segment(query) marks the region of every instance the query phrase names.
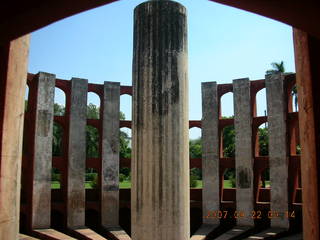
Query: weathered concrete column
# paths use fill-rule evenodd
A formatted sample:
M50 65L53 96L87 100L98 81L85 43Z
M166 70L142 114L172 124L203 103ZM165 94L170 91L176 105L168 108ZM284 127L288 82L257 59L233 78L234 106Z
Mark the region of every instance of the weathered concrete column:
M189 179L188 95L187 60L187 33L186 10L181 4L170 1L151 1L140 4L135 10L134 17L134 46L133 69L133 139L131 203L132 215L132 240L170 240L174 239L185 240L190 238L189 213Z
M71 78L71 98L70 103L69 128L68 161L68 176L67 195L68 193L67 202L67 226L70 228L77 228L85 225L85 177L86 155L86 135L87 113L87 101L88 83L87 79Z
M103 114L102 149L102 166L101 187L102 195L101 204L102 226L106 228L119 227L119 136L120 118L119 114L120 110L120 83L116 82L105 82L104 85Z
M0 239L14 240L18 239L20 202L20 179L21 171L22 149L23 128L24 118L24 99L26 83L28 63L29 45L29 35L26 35L4 45L0 45L0 82L1 86L0 91L0 150L1 157L0 162Z
M35 111L36 116L35 119L35 131L34 150L33 175L32 198L32 229L50 228L51 205L51 182L52 160L52 139L53 119L54 115L53 111L55 82L55 75L47 73L40 72L37 79L38 83L37 92L37 101Z
M286 128L286 108L284 84L284 76L280 74L275 74L273 75L266 75L266 81L265 79L267 98L268 122L269 148L269 162L270 170L271 192L271 197L270 210L279 213L279 217L273 217L271 220L271 227L278 227L289 228L289 219L285 217L284 212L288 210L288 158Z
M202 143L203 147L202 158L202 165L203 187L202 194L203 218L204 216L203 223L210 224L219 224L219 219L211 217L206 218L210 212L214 211L218 211L220 209L219 186L219 116L217 86L216 82L207 82L202 84Z
M250 81L247 79L238 79L233 81L234 105L235 114L234 118L235 134L235 156L236 178L236 186L237 190L236 195L236 201L237 211L245 213L245 217L241 217L237 219L237 225L254 226L254 220L251 216L254 209L253 179L253 168L254 160L252 154L252 114L250 100Z

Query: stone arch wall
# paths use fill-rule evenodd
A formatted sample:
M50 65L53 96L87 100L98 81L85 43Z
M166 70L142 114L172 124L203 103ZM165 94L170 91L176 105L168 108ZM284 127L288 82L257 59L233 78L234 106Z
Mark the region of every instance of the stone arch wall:
M122 167L130 167L131 159L119 158L119 150L116 146L118 141L116 132L122 127L132 128L131 121L118 121L120 95L125 94L132 95L132 86L122 86L118 83L91 84L83 79L64 80L58 79L51 73L28 74L28 84L30 88L29 108L25 116L25 136L28 150L24 155L22 172L27 186L34 186L22 189L21 215L28 216L23 222L28 224L29 231L33 231L38 226L32 226L32 219L41 213L36 210L40 208L34 200L44 194L47 208L41 214L42 219L47 218L47 228L57 223L50 223L50 210L64 213L64 227L70 227L68 221L73 215L67 209L71 199L70 180L82 186L77 197L77 201L82 200L82 205L71 206L84 214L76 217L85 223L85 213L92 210L97 212L99 216L110 216L105 221L101 220L100 224L118 224L123 221L115 209L123 208L130 209L130 189L119 189L118 174L112 170ZM249 81L248 79L234 80L233 84L204 83L202 87L203 99L203 120L189 120L189 128L197 127L202 129L203 159L190 159L190 168L202 168L204 181L203 189L190 189L191 208L201 210L204 217L209 211L231 209L241 211L241 199L236 197L244 186L239 180L234 188L223 188L223 174L227 168L236 168L237 178L242 178L236 165L246 165L236 152L235 157L222 157L221 152L221 133L223 128L230 125L240 125L243 118L238 110L233 118L224 119L219 117L219 104L221 96L225 93L231 91L235 93L235 110L244 107L248 107L251 113L247 125L251 132L243 132L241 136L241 147L236 140L236 148L247 148L246 154L251 154L252 162L249 171L253 174L249 176L252 206L255 211L265 211L271 209L272 201L279 201L276 194L272 196L273 182L278 183L277 174L272 175L273 166L269 156L259 156L255 154L257 128L264 122L277 121L281 118L285 123L284 135L278 136L283 139L283 146L287 151L281 156L287 158L281 162L286 170L281 177L288 177L288 188L279 188L289 194L285 204L289 207L280 211L301 211L300 157L296 151L290 150L298 144L297 128L298 124L298 118L297 113L288 111L287 104L289 91L285 90L295 82L295 75L278 75L266 80ZM48 126L46 122L58 122L64 129L63 142L66 146L61 156L37 159L31 149L43 140L36 135L36 131ZM72 155L80 148L69 148L73 140L79 142L78 134L70 132L73 125L80 126L74 121L81 121L84 128L87 124L97 128L101 137L99 143L100 155L96 158L86 158L84 154L78 155L77 160L71 163ZM66 94L66 111L64 116L45 115L41 121L35 121L41 112L41 97L45 96L53 99L54 95L48 95L48 88L60 87ZM262 116L256 117L254 113L255 101L255 94L265 86L269 92L268 99L268 112L279 105L271 105L277 96L270 96L270 92L276 86L282 89L278 95L283 108L274 111L282 114L273 116ZM69 179L74 174L69 164L75 164L76 169L83 169L82 175L85 168L95 168L99 174L99 189L84 189L81 178ZM35 181L40 175L47 174L46 183L49 187L51 183L51 167L44 168L43 161L48 162L61 171L62 189L46 189L35 191L35 184L42 184ZM100 119L87 119L84 110L87 104L86 97L87 92L94 92L101 98ZM271 188L263 188L260 183L261 175L266 168L270 168L271 178ZM282 219L282 222L265 219L275 226L289 226L289 219ZM239 91L244 88L247 95L246 102L238 98ZM205 185L206 179L211 179L213 173L216 180ZM220 222L216 219L203 219L204 222ZM70 115L78 113L75 118L71 121ZM42 146L41 151L46 151L49 146ZM39 168L32 169L30 166L39 164ZM110 205L113 209L101 206L101 204ZM208 104L208 97L216 100ZM210 161L214 161L216 167L212 168ZM215 206L208 204L216 199ZM207 153L217 151L213 156ZM277 154L276 149L270 150ZM242 106L236 106L240 101ZM194 227L200 223L193 223ZM269 134L275 134L270 130ZM241 127L238 132L243 131ZM45 136L50 139L49 135Z

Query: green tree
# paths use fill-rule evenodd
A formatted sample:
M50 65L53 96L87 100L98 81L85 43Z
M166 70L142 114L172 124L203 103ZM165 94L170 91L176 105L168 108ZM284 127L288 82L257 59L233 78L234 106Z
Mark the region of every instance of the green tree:
M266 72L267 76L269 74L281 73L285 73L285 70L284 63L282 60L280 63L274 62L271 63L272 69L267 70Z
M189 142L189 154L191 159L197 158L201 158L202 156L202 148L201 139L200 137L196 139L191 139ZM197 184L197 180L201 180L202 178L202 171L198 168L194 168L190 169L190 187L196 187Z
M89 105L87 107L87 118L90 119L99 119L99 116L100 108L95 105L91 103L89 103Z
M52 148L52 152L53 156L61 156L62 154L62 148L63 131L62 127L58 124L54 122L53 127L53 131Z
M95 158L99 157L99 136L98 129L89 125L87 125L86 128L86 153L88 158Z
M232 189L234 186L235 188L236 183L235 178L236 180L235 173L235 169L233 168L230 168L226 169L226 170L224 174L224 180L229 180L231 184Z
M62 154L62 147L63 129L60 124L54 122L53 127L53 137L52 148L52 152L53 156L61 156ZM65 112L65 107L56 103L54 103L54 115L57 116L63 116Z
M202 156L202 149L201 138L197 138L199 139L191 139L189 142L189 150L190 158L201 158Z
M120 158L131 158L131 139L129 135L125 132L121 130L120 131L119 135L120 143ZM120 168L119 172L121 175L121 179L124 180L131 180L131 172L130 168L124 167L122 168ZM122 112L120 112L120 120L125 120L125 114Z
M56 103L54 103L54 115L57 116L63 116L65 113L65 107L62 105L60 105Z
M262 156L268 156L268 129L267 127L265 128L259 128L258 130L259 146L260 146L259 151L259 155Z
M223 156L226 157L234 157L235 155L235 130L233 125L232 125L225 127L222 132L223 136Z

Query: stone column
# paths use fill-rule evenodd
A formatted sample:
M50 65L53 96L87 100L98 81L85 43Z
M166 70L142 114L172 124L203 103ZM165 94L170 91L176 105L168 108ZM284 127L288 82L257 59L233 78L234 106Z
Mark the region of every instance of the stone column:
M55 75L47 73L40 72L37 79L37 101L35 111L36 116L35 119L35 138L34 143L33 176L32 199L32 229L50 228L51 204L51 188L52 154L53 117L54 117L53 109L54 101L55 79Z
M133 69L133 140L131 201L132 217L132 240L170 240L174 239L185 240L190 238L189 193L189 180L188 95L187 58L187 33L186 10L181 4L170 1L151 1L140 4L135 10L134 17L134 46Z
M219 224L219 219L211 217L209 218L205 218L210 212L214 211L218 211L220 208L219 185L219 116L217 86L216 82L207 82L202 84L202 143L203 147L202 158L202 165L203 187L202 194L203 216L203 223L208 224Z
M250 83L249 79L238 79L233 81L234 105L235 114L234 118L235 136L235 156L236 178L236 186L237 190L236 195L236 203L237 211L245 213L245 217L241 217L237 219L238 225L250 226L254 226L253 218L251 218L252 211L254 210L253 178L253 168L254 160L252 154L252 114L250 100Z
M1 86L0 91L0 152L1 156L0 161L0 239L14 240L18 239L20 202L20 184L22 149L23 128L24 118L24 101L28 64L29 42L29 35L17 39L0 46L0 82Z
M86 135L87 113L87 102L88 82L86 79L72 78L71 83L71 92L69 120L68 168L67 201L67 226L70 228L77 228L85 225L85 177L86 155Z
M271 197L270 210L279 213L279 217L273 217L271 220L271 227L278 227L289 228L289 220L284 216L284 212L288 210L288 162L286 120L286 103L285 99L286 93L284 89L284 76L280 74L274 74L272 75L266 75L266 81L265 79L267 98L268 122L269 148L269 162L270 170L271 192Z
M102 226L108 229L119 226L119 136L120 118L119 114L120 110L120 83L116 82L105 82L104 85L103 114L102 149L102 165L101 188L102 192L101 197L102 197L101 202Z

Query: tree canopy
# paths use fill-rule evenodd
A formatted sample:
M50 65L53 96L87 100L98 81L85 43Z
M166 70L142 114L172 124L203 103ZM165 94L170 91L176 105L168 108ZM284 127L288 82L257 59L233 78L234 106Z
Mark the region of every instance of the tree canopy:
M267 70L266 73L267 74L281 73L285 73L285 70L284 63L282 60L280 63L274 62L271 63L272 69Z

